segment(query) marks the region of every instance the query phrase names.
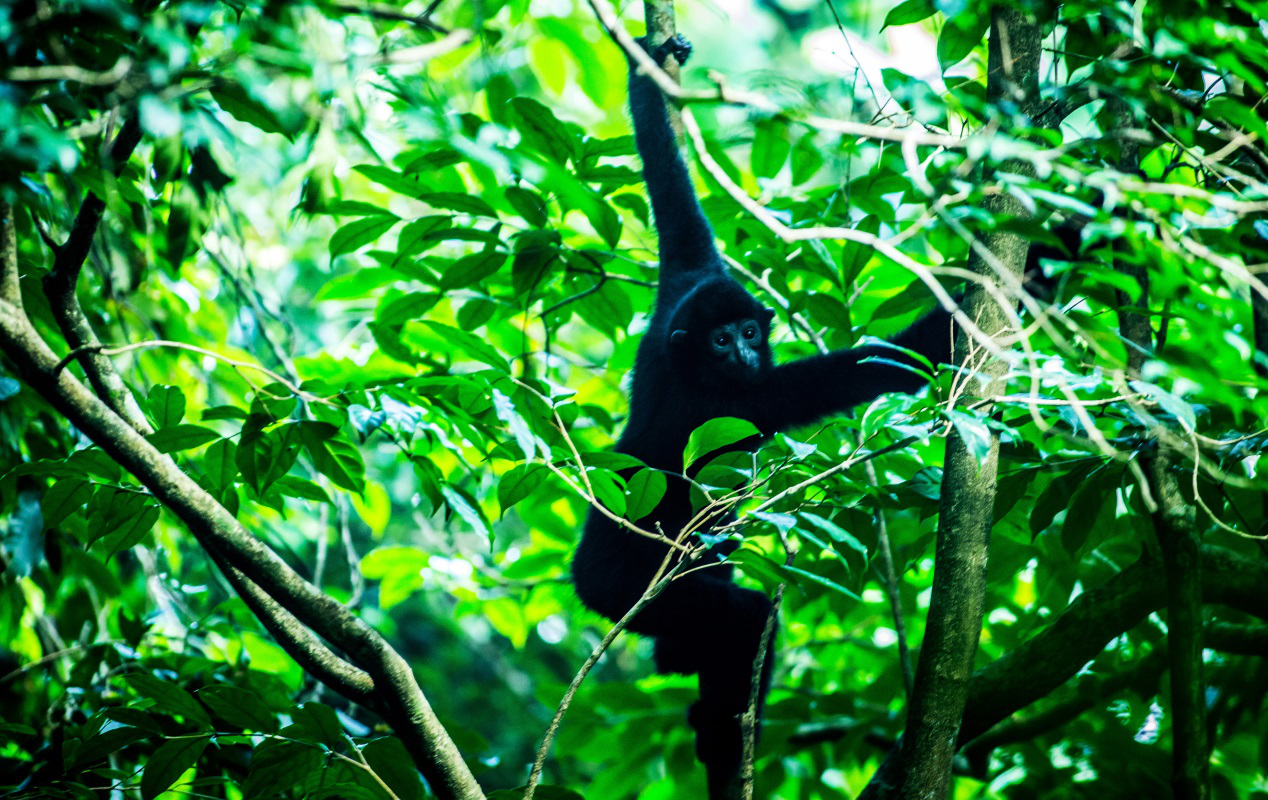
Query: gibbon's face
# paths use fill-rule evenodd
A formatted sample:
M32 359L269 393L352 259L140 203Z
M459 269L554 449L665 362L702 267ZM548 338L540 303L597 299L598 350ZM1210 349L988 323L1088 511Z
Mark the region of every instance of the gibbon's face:
M715 326L710 331L705 345L707 349L706 362L714 364L721 374L728 379L743 382L753 382L761 376L767 360L764 356L765 340L765 327L758 319L747 318Z

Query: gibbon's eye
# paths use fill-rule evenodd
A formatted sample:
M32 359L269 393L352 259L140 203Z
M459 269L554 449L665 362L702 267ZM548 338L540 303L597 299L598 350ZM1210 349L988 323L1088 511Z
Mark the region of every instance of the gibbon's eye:
M752 326L748 326L743 329L742 333L743 337L747 340L752 340L756 337L757 333L756 328Z
M730 344L732 338L727 334L721 334L716 336L714 340L715 344L720 347L724 347Z

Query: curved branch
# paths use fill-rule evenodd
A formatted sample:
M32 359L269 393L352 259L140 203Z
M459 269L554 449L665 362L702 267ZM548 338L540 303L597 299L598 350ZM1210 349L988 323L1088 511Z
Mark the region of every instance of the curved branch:
M270 548L247 531L236 518L166 456L68 373L53 374L58 359L16 306L0 300L0 347L17 365L25 381L112 458L130 472L187 526L203 547L217 550L255 584L263 587L298 620L344 652L374 680L385 714L434 790L442 798L482 799L484 794L416 682L408 663L371 627L344 606L306 582Z

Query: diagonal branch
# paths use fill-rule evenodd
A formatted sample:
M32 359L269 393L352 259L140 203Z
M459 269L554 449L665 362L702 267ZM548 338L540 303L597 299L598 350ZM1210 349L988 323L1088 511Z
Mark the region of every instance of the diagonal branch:
M482 800L484 795L449 736L435 715L403 658L371 627L344 606L306 582L270 548L247 531L232 514L178 467L173 459L154 448L136 428L66 371L57 371L59 359L36 332L18 304L0 298L0 350L15 363L23 379L73 425L148 488L152 494L181 520L204 548L233 566L227 573L232 581L239 570L245 579L239 586L248 602L258 603L271 630L285 632L291 649L315 641L303 632L304 625L343 651L372 681L381 710L402 740L435 793L443 799ZM356 696L367 686L359 671L340 664L334 653L323 647L309 651L309 664L334 682L334 689L349 688ZM15 260L9 246L13 237L0 237L0 286L11 285ZM269 602L264 602L263 585L268 587Z
M43 280L43 290L58 325L71 348L99 346L100 342L84 314L76 293L78 281L105 210L105 200L90 190L82 202L67 241L56 250L53 269ZM90 353L83 358L85 371L98 396L142 435L152 432L135 400L108 358L98 353ZM106 149L102 164L114 175L118 175L140 141L141 131L137 115L133 114L127 117L115 139Z
M1073 676L1104 649L1111 640L1134 627L1166 603L1166 579L1161 564L1143 558L1099 586L1076 597L1048 628L974 673L958 741L961 747L1018 711L1047 696ZM1268 581L1268 564L1241 556L1223 548L1203 545L1202 600L1208 604L1223 604L1268 621L1268 595L1261 589ZM882 763L859 799L899 798L897 783L901 778L901 760L896 746Z

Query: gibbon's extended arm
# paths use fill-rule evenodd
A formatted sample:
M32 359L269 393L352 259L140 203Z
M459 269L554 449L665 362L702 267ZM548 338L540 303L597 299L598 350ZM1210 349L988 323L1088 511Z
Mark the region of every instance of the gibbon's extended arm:
M746 416L766 435L813 422L824 417L870 401L884 392L914 393L928 383L923 376L898 364L909 365L923 372L927 369L902 351L882 345L866 345L802 359L775 367L751 396L752 405ZM889 342L912 351L936 365L951 361L954 338L951 313L940 307L924 316ZM868 358L883 359L864 363Z
M637 147L643 163L643 172L659 237L660 260L662 271L689 270L705 267L721 269L713 243L713 233L696 197L694 188L671 127L662 91L651 79L638 73L636 65L631 62L629 88L631 110ZM669 40L651 53L657 63L663 63L667 54L673 54L683 64L690 53L690 44L680 36Z

